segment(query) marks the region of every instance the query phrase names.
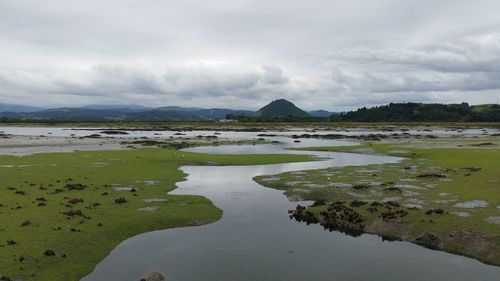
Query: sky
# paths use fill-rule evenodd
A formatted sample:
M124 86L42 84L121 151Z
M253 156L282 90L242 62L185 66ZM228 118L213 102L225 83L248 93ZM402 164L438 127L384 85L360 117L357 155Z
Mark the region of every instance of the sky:
M500 0L490 0L209 0L0 0L0 102L45 107L77 106L92 104L133 104L149 106L185 106L257 109L274 99L285 98L307 110L318 109L341 111L396 102L468 103L473 104L496 103L500 95Z

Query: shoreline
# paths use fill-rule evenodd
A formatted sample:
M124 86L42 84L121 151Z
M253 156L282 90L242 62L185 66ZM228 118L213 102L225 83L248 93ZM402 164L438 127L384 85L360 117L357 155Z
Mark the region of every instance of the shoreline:
M406 241L428 248L472 258L489 265L500 266L500 235L500 199L496 185L498 177L495 157L500 151L493 146L489 148L475 147L438 147L416 148L408 145L404 148L397 144L378 143L349 147L321 147L305 148L300 150L332 151L407 157L400 165L376 165L361 167L348 167L341 169L326 169L304 172L300 176L289 173L253 178L257 183L275 189L284 190L289 200L301 199L315 201L311 206L299 206L294 210L290 210L290 216L300 222L319 224L326 229L339 231L355 236L365 233L377 235L384 239Z

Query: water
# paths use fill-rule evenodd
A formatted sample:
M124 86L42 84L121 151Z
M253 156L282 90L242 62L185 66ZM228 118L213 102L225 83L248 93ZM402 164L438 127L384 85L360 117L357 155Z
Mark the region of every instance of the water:
M340 280L358 281L367 280L451 280L455 281L466 280L499 280L500 268L486 265L472 259L427 249L405 242L385 242L373 234L355 238L335 232L324 231L321 226L298 223L288 218L287 210L294 208L297 203L289 202L282 192L260 186L251 179L255 176L310 169L316 169L336 166L393 163L402 159L394 157L374 156L354 154L316 152L318 156L334 158L326 161L271 165L211 167L186 166L181 169L188 174L187 181L178 183L178 187L170 194L190 194L206 196L224 211L223 218L212 224L201 226L162 230L138 235L123 242L110 253L83 281L118 280L138 280L154 270L164 273L169 281L268 280ZM190 150L212 153L228 152L233 153L285 153L280 149L293 144L289 141L280 145L213 147L194 148ZM335 141L327 141L331 144L347 145ZM300 145L312 145L307 140Z
M395 128L391 131L377 129L357 128L320 130L316 131L299 128L282 131L248 132L220 131L217 136L237 140L257 138L259 134L273 134L287 136L305 134L317 134L321 135L330 134L339 134L351 136L356 136L372 134L390 135L396 133L400 134L405 133L413 135L430 135L442 137L451 136L468 136L466 137L481 136L499 133L500 130L495 128L475 128L457 129L435 128L429 131L426 129L413 128L408 130L403 130L399 128ZM10 127L0 127L0 133L29 136L79 137L86 136L93 134L97 134L106 129L100 128L87 128L55 127ZM182 131L183 136L175 135L178 131L150 130L141 131L139 130L124 130L128 135L112 135L100 134L106 137L120 138L124 139L146 137L154 139L162 139L172 137L195 137L200 135L207 136L213 136L216 131L193 130L195 131Z

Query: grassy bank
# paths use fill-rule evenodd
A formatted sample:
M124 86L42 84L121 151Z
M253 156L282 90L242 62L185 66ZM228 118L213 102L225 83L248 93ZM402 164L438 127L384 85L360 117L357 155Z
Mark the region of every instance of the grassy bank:
M129 237L148 231L208 223L220 218L223 213L204 197L167 195L185 176L178 168L182 165L236 165L267 164L310 160L308 156L296 155L212 155L183 152L170 149L152 148L116 151L39 154L22 157L0 156L0 277L27 280L78 280L87 274L119 243Z
M431 248L469 256L491 264L500 265L500 170L499 166L500 150L497 143L486 143L476 146L477 140L469 145L459 144L455 146L450 138L446 147L415 148L412 141L392 143L372 143L351 147L325 147L307 148L303 150L318 150L390 155L408 157L402 163L339 168L287 173L277 175L258 177L254 180L263 185L284 190L288 198L315 200L314 206L304 209L299 207L292 215L296 219L310 223L319 223L331 230L338 230L354 235L365 233L376 233L386 238L409 241Z

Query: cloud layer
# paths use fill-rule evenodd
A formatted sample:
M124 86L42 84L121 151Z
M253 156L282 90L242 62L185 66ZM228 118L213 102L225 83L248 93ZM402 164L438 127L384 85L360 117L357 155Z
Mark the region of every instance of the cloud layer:
M406 101L492 103L500 96L500 19L496 13L500 8L498 1L478 0L409 1L387 0L314 1L280 0L271 2L256 0L234 1L131 1L73 1L51 0L40 2L21 0L0 2L0 52L2 59L0 66L0 101L42 106L66 106L96 103L132 103L155 106L170 105L246 108L255 109L275 98L287 98L308 109L319 108L342 110L385 103Z

